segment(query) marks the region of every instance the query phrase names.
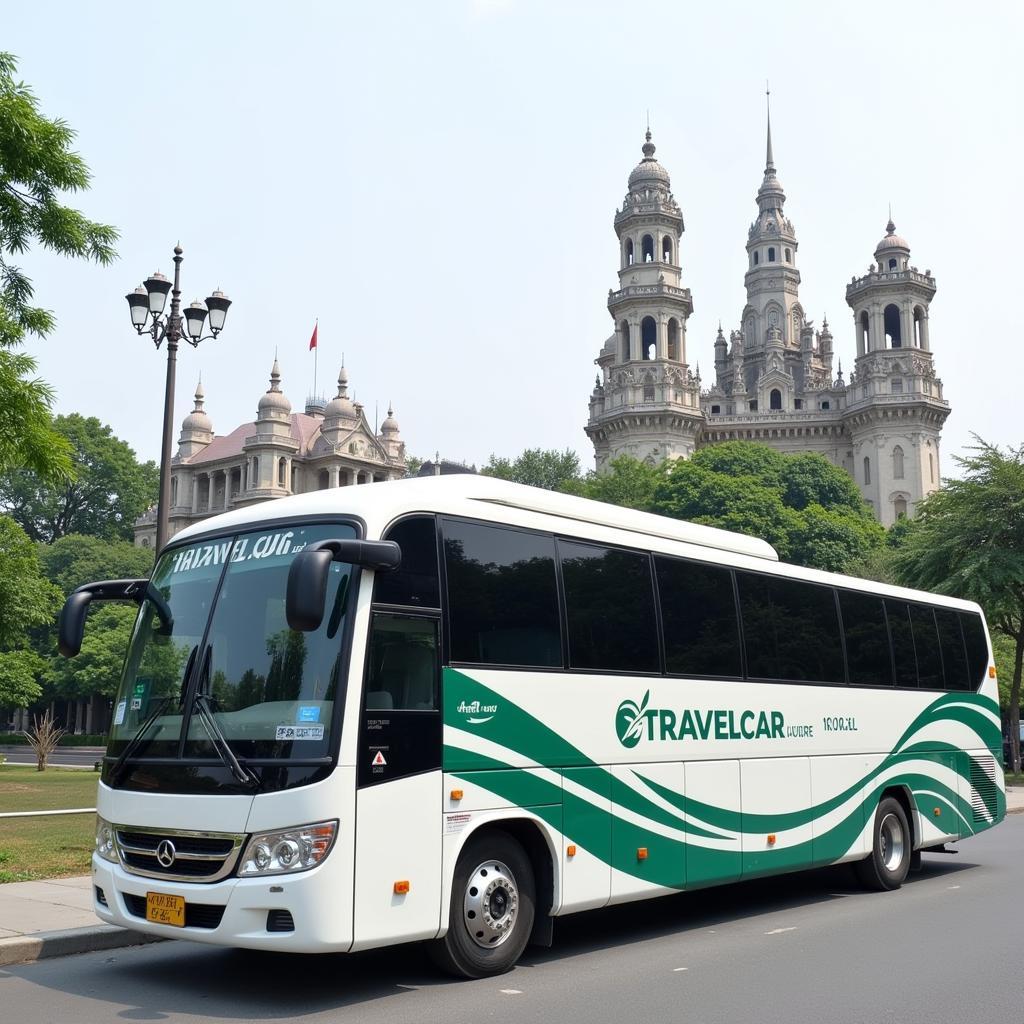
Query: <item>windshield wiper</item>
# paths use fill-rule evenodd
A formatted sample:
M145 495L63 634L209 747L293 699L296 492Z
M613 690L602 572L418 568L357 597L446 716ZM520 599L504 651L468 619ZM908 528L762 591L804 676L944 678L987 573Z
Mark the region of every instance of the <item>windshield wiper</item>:
M144 737L155 722L163 713L171 699L171 695L160 698L155 708L145 720L125 747L112 766L110 776L112 785L116 785L122 771L130 757L137 751ZM191 671L199 646L193 646L184 669L182 691ZM179 694L179 708L182 702Z
M260 786L260 781L257 776L241 764L232 750L226 737L216 720L212 707L212 697L196 688L191 705L198 711L200 720L221 760L230 770L238 782L252 786ZM212 645L207 647L203 670L199 685L209 678L209 672L212 650Z
M111 784L115 785L119 782L121 773L130 757L137 751L145 735L156 721L163 713L171 698L166 696L159 699L156 707L142 724L122 751L113 765L110 772Z

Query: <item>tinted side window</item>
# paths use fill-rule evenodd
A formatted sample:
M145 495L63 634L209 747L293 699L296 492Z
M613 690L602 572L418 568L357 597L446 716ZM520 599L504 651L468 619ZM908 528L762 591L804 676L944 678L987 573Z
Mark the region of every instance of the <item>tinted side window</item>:
M371 627L365 700L367 710L438 710L437 658L437 624L435 620L386 614L374 614Z
M596 670L658 672L660 667L650 556L646 553L607 548L559 539L558 543L565 593L570 667Z
M943 677L938 634L933 609L926 606L911 604L911 620L918 667L918 684L922 689L943 689Z
M727 569L656 555L655 561L665 640L666 671L673 674L708 676L742 676L739 634L731 572Z
M918 681L916 654L910 619L910 606L905 602L886 599L885 604L892 646L895 671L896 685L900 687L909 688L917 687Z
M834 592L831 587L774 577L738 572L737 577L746 651L748 676L758 678L843 683L845 675Z
M400 521L383 538L398 543L402 550L402 561L398 570L391 572L378 572L375 577L374 602L436 608L440 607L436 535L433 517L417 517Z
M989 663L988 648L984 628L981 617L977 613L967 612L961 612L960 616L967 650L969 677L969 688L973 690L979 688L986 675Z
M839 598L845 639L849 681L856 685L893 685L893 676L888 633L884 605L880 597L840 589Z
M960 626L960 616L955 610L944 608L935 608L934 612L938 629L941 655L943 663L945 690L965 690L970 688L968 677L967 660L963 637Z
M451 660L464 662L526 666L562 666L554 539L550 536L481 524L444 521L444 544L451 639Z

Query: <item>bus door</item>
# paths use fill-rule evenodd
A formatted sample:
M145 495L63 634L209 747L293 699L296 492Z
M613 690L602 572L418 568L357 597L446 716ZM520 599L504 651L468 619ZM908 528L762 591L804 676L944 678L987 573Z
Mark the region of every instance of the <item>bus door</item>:
M383 539L397 541L402 548L402 565L395 573L377 573L366 654L356 766L355 949L401 940L414 940L435 937L440 923L441 880L442 722L440 699L440 606L433 516L419 516L401 521Z

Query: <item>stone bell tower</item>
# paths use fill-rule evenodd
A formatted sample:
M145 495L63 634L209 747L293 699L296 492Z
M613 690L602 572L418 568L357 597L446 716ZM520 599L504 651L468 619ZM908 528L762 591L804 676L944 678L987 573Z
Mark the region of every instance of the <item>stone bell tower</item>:
M612 459L624 454L654 462L692 455L703 419L699 401L699 376L691 373L686 360L686 322L693 309L690 291L682 285L680 243L684 227L682 212L672 193L668 171L655 159L655 147L647 130L642 159L629 176L626 196L613 221L620 248L619 288L609 290L607 306L615 326L596 361L600 370L590 401L590 415L586 430L594 445L597 470L602 471Z
M922 272L910 263L910 244L896 233L891 216L883 238L878 244L866 276L852 278L846 289L846 299L853 312L857 343L855 369L848 387L845 421L853 446L853 476L884 526L889 526L901 515L913 515L917 502L940 486L939 448L941 428L951 409L943 397L942 381L936 377L928 330L930 303L937 289L930 270Z

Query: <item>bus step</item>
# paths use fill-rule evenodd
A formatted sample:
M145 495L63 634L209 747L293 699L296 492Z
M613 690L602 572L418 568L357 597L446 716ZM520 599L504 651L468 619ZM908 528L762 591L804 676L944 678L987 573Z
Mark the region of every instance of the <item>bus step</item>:
M944 844L942 845L928 848L923 851L931 854L935 854L958 855L960 851L957 849L947 848Z

